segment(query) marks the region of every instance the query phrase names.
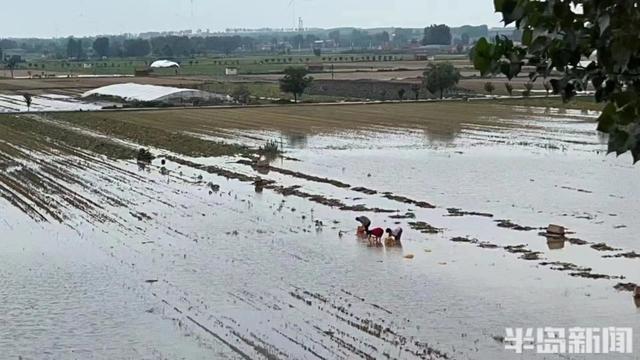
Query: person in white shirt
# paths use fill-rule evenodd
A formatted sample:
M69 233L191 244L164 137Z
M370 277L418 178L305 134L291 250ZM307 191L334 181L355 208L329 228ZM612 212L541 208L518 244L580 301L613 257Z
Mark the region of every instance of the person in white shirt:
M386 234L387 232L388 236L392 236L397 242L401 241L403 230L401 227L398 227L394 229L393 230L389 228L386 229Z

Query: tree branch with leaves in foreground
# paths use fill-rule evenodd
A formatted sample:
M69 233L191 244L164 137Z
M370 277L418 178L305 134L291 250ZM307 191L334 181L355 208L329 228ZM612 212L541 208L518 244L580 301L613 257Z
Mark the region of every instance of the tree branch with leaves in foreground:
M528 74L533 82L539 77L547 78L557 71L560 76L549 81L555 94L560 94L564 101L568 101L580 91L586 91L591 85L595 90L595 100L607 103L598 119L598 130L609 135L608 152L619 155L631 151L634 163L640 160L640 0L494 0L495 11L501 13L505 25L514 24L522 33L522 44L516 44L505 37L497 37L492 43L483 38L478 41L471 54L474 65L482 74L501 73L510 79L518 75L526 65L535 68Z

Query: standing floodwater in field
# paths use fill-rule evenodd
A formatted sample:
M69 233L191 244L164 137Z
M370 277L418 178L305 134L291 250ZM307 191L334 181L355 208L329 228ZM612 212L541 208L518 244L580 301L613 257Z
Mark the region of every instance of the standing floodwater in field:
M503 342L506 328L553 326L611 326L638 329L635 286L640 283L636 215L639 171L625 158L605 157L606 141L596 134L593 113L481 103L356 105L228 109L202 109L16 116L0 116L0 234L0 276L3 288L14 297L0 303L0 318L13 326L0 329L0 346L10 358L71 357L120 358L154 354L166 358L284 358L512 359ZM363 215L373 226L400 238L402 246L371 246L355 232ZM277 138L284 153L258 168L257 148ZM559 232L548 224L562 226L562 236L549 237Z

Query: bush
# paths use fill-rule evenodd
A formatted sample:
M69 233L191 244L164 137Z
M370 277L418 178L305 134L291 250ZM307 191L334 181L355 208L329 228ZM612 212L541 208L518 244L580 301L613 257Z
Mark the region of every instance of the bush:
M487 82L484 84L484 88L486 92L490 95L495 91L495 87L493 83L491 82Z
M146 149L142 148L138 150L137 156L137 160L138 162L147 163L151 163L155 157L154 157L152 153Z
M268 140L265 145L264 145L259 148L259 153L268 157L272 156L273 157L277 156L281 154L281 151L280 146L277 140Z

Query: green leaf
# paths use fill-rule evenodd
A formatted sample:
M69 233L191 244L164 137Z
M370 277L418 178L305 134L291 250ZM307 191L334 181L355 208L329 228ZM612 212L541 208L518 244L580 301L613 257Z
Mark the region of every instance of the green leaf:
M634 164L640 161L640 125L637 125L634 127L635 129L634 143L633 145L630 150L631 150L632 155L634 163Z
M522 40L523 45L528 46L531 44L533 37L533 32L531 29L527 29L523 31Z
M616 107L614 103L610 103L606 105L598 119L598 126L597 130L606 133L610 133L615 126L617 122L617 111Z
M628 45L621 41L617 41L612 43L611 47L612 59L614 62L614 71L622 71L626 70L632 53Z
M608 154L615 152L618 156L624 153L629 150L629 146L630 134L623 130L617 128L609 134Z
M610 21L610 16L607 14L605 13L598 18L598 22L600 33L601 36L609 27Z
M497 59L496 60L496 56L495 45L489 43L485 38L481 38L473 49L471 54L474 66L478 70L484 75L493 71L493 65Z

